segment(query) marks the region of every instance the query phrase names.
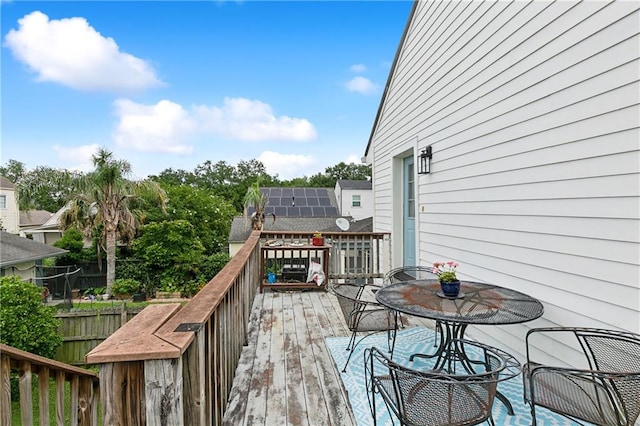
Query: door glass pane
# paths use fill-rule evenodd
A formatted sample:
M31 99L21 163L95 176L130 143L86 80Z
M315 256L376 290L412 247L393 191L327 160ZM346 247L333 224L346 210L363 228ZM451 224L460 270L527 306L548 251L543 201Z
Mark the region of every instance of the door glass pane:
M411 218L415 217L415 202L414 179L414 164L412 163L408 165L407 170L408 174L407 179L407 216Z

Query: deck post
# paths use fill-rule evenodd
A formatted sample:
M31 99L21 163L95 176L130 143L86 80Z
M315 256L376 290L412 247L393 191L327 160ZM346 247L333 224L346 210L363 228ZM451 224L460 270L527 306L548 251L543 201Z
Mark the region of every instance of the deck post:
M183 399L182 358L147 360L144 364L146 415L146 425L151 426L182 425L184 420Z

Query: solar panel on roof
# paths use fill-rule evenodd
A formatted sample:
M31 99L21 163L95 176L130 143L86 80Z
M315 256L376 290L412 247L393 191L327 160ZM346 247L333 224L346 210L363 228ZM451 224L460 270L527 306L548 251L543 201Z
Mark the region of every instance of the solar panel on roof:
M322 197L317 200L319 200L319 204L320 206L324 206L326 207L331 206L330 199L327 197Z
M325 211L324 207L312 207L313 215L314 216L321 217L325 217Z
M287 196L289 197L293 196L293 189L291 188L282 188L282 191L281 196L283 197Z
M333 207L325 207L325 213L326 217L338 216L338 213L337 208Z
M319 204L319 202L317 198L307 198L307 205L310 206L318 206Z
M307 198L295 198L296 206L307 206Z
M311 217L312 215L312 208L310 207L300 207L300 213L301 217Z
M295 188L294 191L294 195L297 197L303 197L305 196L305 192L304 188Z
M300 215L300 208L298 207L288 207L287 210L287 216L290 217L299 217Z
M280 196L282 191L281 190L280 188L271 188L269 196L272 197Z
M285 207L276 207L274 212L276 216L281 217L285 217L287 213L287 208Z
M305 188L305 193L307 197L313 196L313 197L317 196L317 192L315 188Z

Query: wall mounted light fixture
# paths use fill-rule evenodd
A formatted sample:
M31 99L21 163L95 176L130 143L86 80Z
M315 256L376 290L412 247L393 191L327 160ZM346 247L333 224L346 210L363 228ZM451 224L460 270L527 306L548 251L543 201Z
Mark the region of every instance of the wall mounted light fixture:
M432 146L430 145L424 148L421 152L419 156L418 167L418 174L426 174L430 173L431 162L432 154Z

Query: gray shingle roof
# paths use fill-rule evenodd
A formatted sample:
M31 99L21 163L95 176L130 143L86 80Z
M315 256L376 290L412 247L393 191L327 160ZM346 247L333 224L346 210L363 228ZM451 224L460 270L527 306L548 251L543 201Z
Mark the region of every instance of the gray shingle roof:
M62 255L68 251L64 250L12 234L5 232L0 232L0 267L4 268L10 266L21 263L34 261Z
M7 178L3 176L0 176L0 188L14 190L15 188L15 186L13 182L12 182Z
M27 211L20 211L20 227L34 226L38 226L43 224L55 214L45 210L29 210Z
M277 218L274 224L272 217L267 217L263 230L266 231L277 231L312 232L341 232L335 222L336 218ZM242 217L235 217L232 223L229 239L230 243L245 242L251 232L251 225ZM368 218L353 222L351 222L349 232L372 232L373 228L372 223L372 218Z
M337 183L342 189L359 190L372 190L372 182L369 180L341 180L343 179L337 181Z

